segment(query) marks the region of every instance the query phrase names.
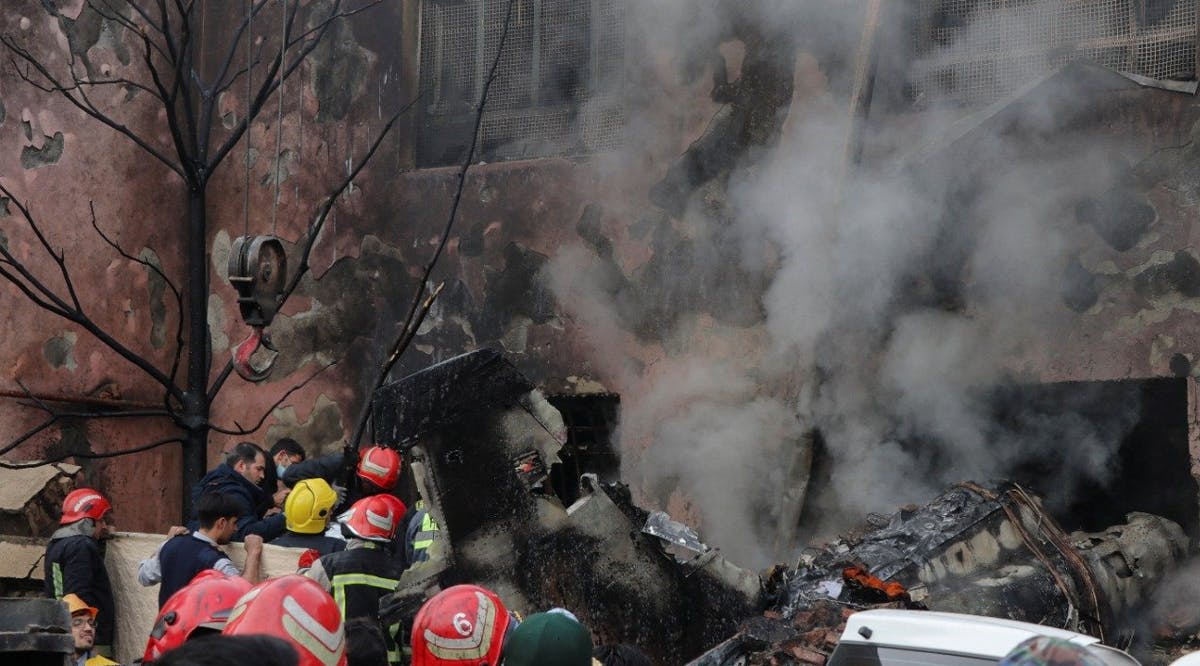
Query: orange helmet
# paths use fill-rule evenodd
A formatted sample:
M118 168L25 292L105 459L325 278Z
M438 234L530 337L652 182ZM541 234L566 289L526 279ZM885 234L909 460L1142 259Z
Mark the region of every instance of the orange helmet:
M495 666L499 664L504 641L511 619L505 607L497 595L487 589L474 585L456 585L440 592L424 604L415 617L411 636L412 666L431 666L460 663L464 666Z
M346 512L339 519L347 530L358 538L384 543L392 541L403 514L397 511L404 505L398 499L390 498L386 494L370 495L359 500Z
M391 490L398 481L401 469L401 460L399 454L393 449L377 446L373 446L362 452L357 468L357 475L361 478L384 490Z
M263 634L277 637L289 643L300 656L297 666L346 666L344 628L341 614L337 602L315 581L302 575L292 574L268 580L252 588L237 603L222 633L226 635L240 635Z
M107 499L97 491L89 488L82 488L75 490L68 494L64 500L60 524L65 525L73 523L86 518L99 519L113 508Z
M155 620L143 657L143 662L150 662L158 659L165 653L178 647L188 640L197 629L221 630L239 598L251 589L251 584L243 578L227 576L213 569L207 569L197 574L186 586L177 591L166 601Z

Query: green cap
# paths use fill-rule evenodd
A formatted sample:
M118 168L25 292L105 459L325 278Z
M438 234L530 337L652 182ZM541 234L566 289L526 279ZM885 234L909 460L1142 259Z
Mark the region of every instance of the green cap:
M592 662L592 645L590 633L582 624L562 613L551 612L530 615L509 636L504 649L502 663L506 666L590 666Z

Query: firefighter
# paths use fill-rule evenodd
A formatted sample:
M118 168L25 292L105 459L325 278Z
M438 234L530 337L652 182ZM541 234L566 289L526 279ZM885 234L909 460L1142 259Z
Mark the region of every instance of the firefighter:
M344 468L344 453L336 453L292 464L285 469L282 479L285 485L292 487L304 479L321 478L346 494L333 514L338 515L363 497L391 491L397 484L401 470L401 458L395 450L378 446L373 446L360 452L355 474L358 480L357 488L342 489L337 484L342 481L340 477Z
M396 589L404 569L403 565L393 552L393 541L397 525L403 514L403 503L389 495L373 495L360 500L339 518L348 540L345 551L322 556L302 573L317 582L326 590L331 592L344 619L348 620L356 617L377 618L380 598ZM397 664L400 660L400 654L390 631L387 637L389 663Z
M273 636L288 642L299 655L298 666L346 666L343 618L334 599L314 581L303 576L293 574L271 579L260 584L243 596L234 609L222 633L227 636L262 635Z
M52 535L44 556L44 583L47 596L60 599L69 594L75 594L89 606L98 609L94 652L111 657L114 635L115 604L110 581L104 565L102 542L110 536L112 530L111 503L94 489L80 488L66 495L59 527Z
M213 569L207 569L196 575L192 581L172 595L162 607L154 622L142 659L143 664L158 660L164 654L179 647L189 640L203 635L218 633L223 629L233 608L239 599L252 588L250 582L239 576L229 576Z
M94 647L96 621L98 609L87 604L77 594L65 594L62 600L67 605L71 618L71 631L74 642L74 666L116 666L118 663L102 655L93 655L92 651Z
M284 535L270 542L273 545L317 550L318 555L325 555L343 550L345 546L345 541L323 534L326 530L333 508L337 501L336 493L325 480L318 478L302 480L292 489L285 503L286 531Z
M405 562L408 567L429 560L430 549L439 532L439 526L425 506L424 500L419 500L414 504L414 509L407 514L402 524L406 526L404 538L405 556Z
M440 666L458 664L462 666L499 666L506 635L518 624L495 593L476 585L456 585L440 592L425 603L415 617L411 634L412 666Z

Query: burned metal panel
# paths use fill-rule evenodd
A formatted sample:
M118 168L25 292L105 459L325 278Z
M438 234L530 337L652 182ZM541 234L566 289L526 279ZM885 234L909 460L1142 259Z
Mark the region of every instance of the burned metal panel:
M56 599L10 599L0 598L0 657L7 663L20 663L32 666L64 666L74 654L74 642L70 630L70 616L65 605Z
M527 612L554 606L570 607L596 634L617 641L634 642L668 662L676 663L718 641L733 630L735 619L752 613L761 587L757 576L731 565L704 546L704 558L680 563L664 551L655 537L639 532L648 515L632 503L627 488L617 485L600 487L594 477L585 477L586 491L568 510L554 493L548 473L565 438L565 426L557 412L496 351L482 350L434 366L380 390L376 400L377 419L386 426L384 441L402 442L408 452L421 493L439 524L442 547L431 563L406 572L399 591L383 604L385 622L406 625L428 586L471 582L496 589L510 609ZM425 402L423 397L448 385L457 387L459 412L449 412L443 404Z

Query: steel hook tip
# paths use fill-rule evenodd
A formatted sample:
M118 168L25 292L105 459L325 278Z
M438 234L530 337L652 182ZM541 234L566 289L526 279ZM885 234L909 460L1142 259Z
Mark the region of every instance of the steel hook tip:
M278 350L261 327L254 327L249 337L236 346L233 353L233 367L237 374L244 380L255 383L261 382L268 378L278 357ZM270 358L262 365L256 367L250 358L261 347L271 352Z

